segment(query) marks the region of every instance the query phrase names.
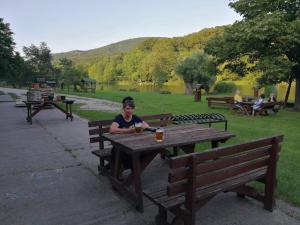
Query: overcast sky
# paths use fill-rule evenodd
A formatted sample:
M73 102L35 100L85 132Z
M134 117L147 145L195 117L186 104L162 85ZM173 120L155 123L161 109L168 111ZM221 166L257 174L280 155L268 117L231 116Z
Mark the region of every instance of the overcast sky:
M63 52L73 50L86 50L102 46L119 41L137 37L170 37L186 35L190 33L195 32L207 27L230 24L240 19L239 15L234 12L228 5L229 0L128 0L23 0L0 0L0 16L6 22L10 23L10 27L14 34L14 39L16 43L16 50L20 51L24 45L28 47L31 43L37 45L44 40L51 49L52 53Z

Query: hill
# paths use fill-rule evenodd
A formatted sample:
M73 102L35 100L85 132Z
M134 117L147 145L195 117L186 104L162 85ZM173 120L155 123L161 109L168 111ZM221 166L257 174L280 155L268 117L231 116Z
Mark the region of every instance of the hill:
M140 44L146 40L150 38L151 37L143 37L141 38L135 38L122 41L118 42L105 46L94 49L88 50L87 51L75 50L67 52L53 54L53 59L54 63L58 61L59 58L67 58L71 60L76 64L88 64L94 61L98 58L102 56L109 56L120 53L125 53L130 51L137 47Z

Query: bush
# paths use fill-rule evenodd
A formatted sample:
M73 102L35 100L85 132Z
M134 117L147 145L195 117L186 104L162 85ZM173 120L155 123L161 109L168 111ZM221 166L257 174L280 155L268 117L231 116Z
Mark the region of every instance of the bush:
M127 92L126 91L128 90L120 88L119 91Z
M214 91L216 91L218 93L231 93L235 91L236 89L236 85L232 82L218 82L214 87Z

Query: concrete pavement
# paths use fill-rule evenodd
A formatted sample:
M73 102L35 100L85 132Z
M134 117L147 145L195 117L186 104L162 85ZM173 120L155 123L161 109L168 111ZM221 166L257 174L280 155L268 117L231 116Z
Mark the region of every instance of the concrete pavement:
M157 208L145 199L145 213L139 213L124 199L117 193L113 191L107 178L96 174L98 161L90 152L90 145L88 141L88 132L87 121L75 116L74 121L65 120L64 114L55 109L43 110L34 117L32 126L25 121L26 109L14 107L14 103L0 103L0 225L69 225L144 224L154 224L154 218L157 212ZM270 225L300 225L300 209L278 199L276 210L272 213L264 210L261 203L248 198L243 200L236 198L234 194L222 194L215 198L199 211L197 215L197 224L226 225L255 225L259 224ZM143 186L154 185L158 173L165 169L166 163L157 158L145 172L143 176Z

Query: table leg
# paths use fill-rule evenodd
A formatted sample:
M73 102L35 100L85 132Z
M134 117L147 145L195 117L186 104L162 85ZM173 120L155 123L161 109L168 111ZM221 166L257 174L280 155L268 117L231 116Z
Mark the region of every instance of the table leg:
M137 196L137 202L136 207L138 211L143 212L144 212L143 203L143 198L141 182L141 166L139 158L139 154L134 154L132 158L133 168L133 172L134 186L135 192Z
M118 179L120 170L120 150L118 148L114 148L115 154L115 158L113 164L112 176L116 179Z
M69 109L70 111L69 114L72 122L73 119L72 110L72 104L69 104Z
M218 141L211 141L211 147L213 148L217 148L218 146Z
M180 147L186 154L193 153L195 148L195 144L191 144L191 145L182 146Z
M68 110L69 112L68 108L68 104L67 103L65 104L66 110L66 119L68 119Z

